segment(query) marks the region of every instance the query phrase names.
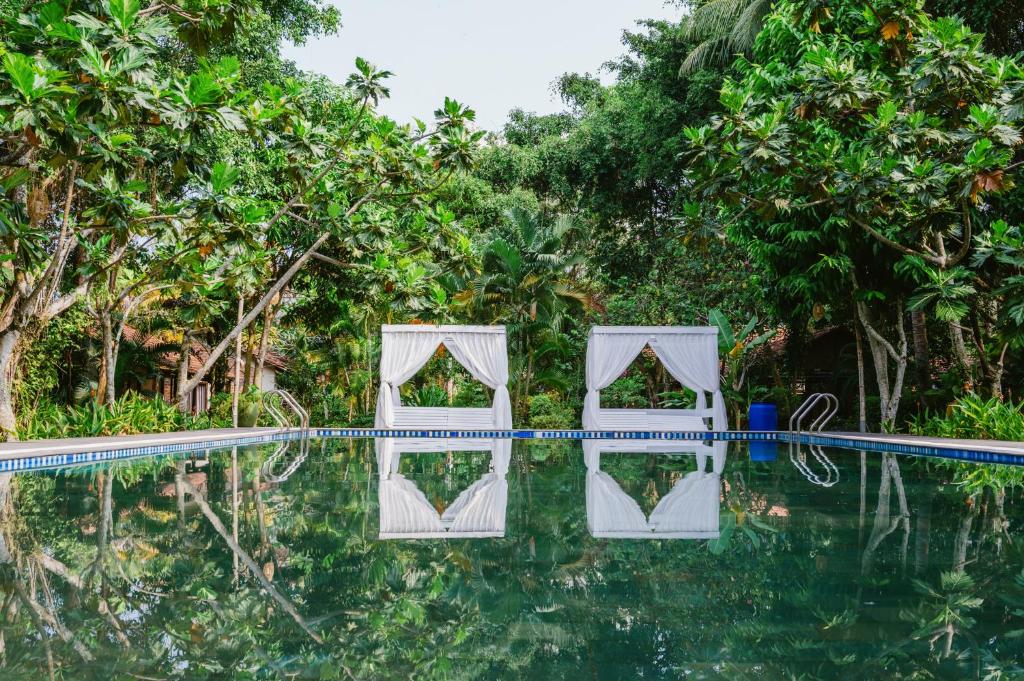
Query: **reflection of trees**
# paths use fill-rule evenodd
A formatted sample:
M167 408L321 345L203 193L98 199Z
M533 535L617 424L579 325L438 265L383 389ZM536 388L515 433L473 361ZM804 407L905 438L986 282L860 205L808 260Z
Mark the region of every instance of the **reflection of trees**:
M861 561L862 571L866 576L871 572L876 552L883 541L899 527L904 528L900 555L902 564L905 568L910 531L910 515L905 491L896 455L882 453L881 458L881 473L877 504L874 521ZM891 513L891 494L894 487L898 504L898 513L893 517Z
M567 443L513 450L506 538L498 540L376 541L375 475L366 443L337 442L311 456L287 483L269 484L259 476L259 463L270 450L238 450L236 482L228 453L215 454L202 470L185 460L126 464L53 476L0 476L0 679L35 679L50 668L55 678L107 678L125 670L150 678L396 678L580 678L677 678L689 674L702 678L952 678L1019 673L1024 637L1007 637L1024 611L1024 578L1016 582L1024 556L1006 528L1018 518L1019 494L995 488L976 493L934 482L941 477L906 459L871 455L864 458L864 538L860 538L858 457L837 457L845 482L826 491L809 485L789 467L759 473L736 457L727 469L722 510L746 527L757 517L777 530L757 533L758 540L730 541L715 555L704 541L600 541L588 536L584 502L584 471L578 446ZM440 499L476 479L485 458L439 456L402 459L428 497ZM692 465L634 456L615 465L615 478L632 494L655 504ZM903 574L910 538L928 557ZM233 583L233 558L239 562L239 582Z

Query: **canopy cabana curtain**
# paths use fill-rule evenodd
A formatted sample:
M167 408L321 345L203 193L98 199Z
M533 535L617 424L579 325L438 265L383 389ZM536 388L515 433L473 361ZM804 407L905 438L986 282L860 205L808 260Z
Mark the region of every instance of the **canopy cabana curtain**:
M646 346L650 346L667 371L683 386L697 392L696 413L707 412L705 392L712 395L712 424L715 431L726 431L728 424L724 400L720 387L717 328L713 327L628 327L596 326L591 329L587 350L586 367L587 393L584 404L583 424L586 429L600 429L600 391L616 380Z
M637 440L583 440L584 458L587 469L586 488L587 526L593 536L605 538L714 538L719 536L720 488L726 457L726 442L718 441L710 443L670 441L656 442ZM601 468L601 454L618 452L631 452L651 455L662 454L677 454L696 455L697 469L687 473L675 483L669 493L661 497L648 517L635 499L625 492L617 481ZM712 460L711 471L707 470L708 457Z
M375 443L380 480L378 491L379 509L379 536L383 539L402 539L499 537L505 534L508 491L507 477L511 452L511 439L454 439L376 438ZM404 453L449 452L455 451L491 451L490 470L458 495L444 511L437 510L413 480L400 473L400 458Z
M511 406L507 383L509 378L505 328L501 326L399 325L383 325L382 330L382 353L380 367L380 384L375 419L375 428L392 428L395 424L395 408L401 406L399 387L414 376L431 358L439 346L443 344L457 361L465 367L474 378L495 391L492 405L493 429L511 429Z

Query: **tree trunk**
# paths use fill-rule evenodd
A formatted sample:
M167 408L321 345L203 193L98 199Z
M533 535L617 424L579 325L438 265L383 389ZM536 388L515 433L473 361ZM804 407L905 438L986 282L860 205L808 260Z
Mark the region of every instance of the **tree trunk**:
M254 384L262 390L262 374L269 347L269 337L275 309L275 305L269 304L264 313L263 327L261 335L256 364L254 378Z
M863 433L867 432L866 408L866 394L865 371L863 344L858 316L857 308L854 304L854 320L855 344L857 363L858 387L858 428L859 432Z
M116 371L116 355L114 334L110 311L105 309L100 314L102 337L102 357L101 368L97 393L97 401L101 404L112 404L116 399L115 375Z
M956 322L950 322L948 326L955 359L961 371L965 385L965 390L973 390L974 378L974 364L967 351L961 326Z
M883 431L891 432L897 418L902 389L908 360L908 344L905 331L903 301L898 299L894 313L896 331L899 338L895 346L881 335L872 322L867 305L862 302L857 302L859 319L866 332L873 361L880 399L881 425ZM890 383L889 366L890 359L895 365L895 376Z
M243 387L247 387L255 385L255 352L252 326L250 325L246 331L244 369L244 376Z
M181 386L188 382L189 366L191 356L192 336L191 330L184 330L180 350L178 374L178 404L179 410L183 413L189 413L190 409L189 398L191 391L185 392L181 391Z
M234 428L238 428L239 406L239 398L241 390L241 384L243 379L242 372L242 340L241 333L237 333L236 340L234 370L234 377L232 389L232 424ZM243 296L239 295L238 300L237 314L238 324L240 325L244 317L244 300Z
M1004 343L998 360L992 364L992 369L990 379L990 388L992 396L1002 401L1003 399L1002 380L1004 369L1005 358L1008 348L1008 343Z
M919 400L923 403L927 391L931 388L930 375L930 364L927 334L926 318L923 310L914 310L910 313L914 353L915 378L918 388Z
M12 328L0 335L0 441L18 441L16 429L17 425L15 406L14 382L20 351L21 331Z

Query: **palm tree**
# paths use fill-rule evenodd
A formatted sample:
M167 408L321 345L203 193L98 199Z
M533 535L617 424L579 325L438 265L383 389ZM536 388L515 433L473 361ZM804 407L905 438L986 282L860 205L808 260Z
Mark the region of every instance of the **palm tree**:
M699 41L684 60L680 68L680 75L686 75L705 67L726 65L740 54L749 54L771 8L771 0L709 0L694 9L685 24L685 35L687 39Z
M575 274L581 264L580 257L567 252L566 245L574 226L570 218L561 216L553 221L547 221L541 215L513 209L508 215L507 227L487 244L483 250L481 272L455 300L471 308L476 316L490 322L504 323L507 327L510 347L510 372L515 388L512 395L513 408L522 413L532 386L537 384L558 385L564 383L556 371L543 367L564 350L562 327L566 312L573 307L591 305L591 296L579 287Z

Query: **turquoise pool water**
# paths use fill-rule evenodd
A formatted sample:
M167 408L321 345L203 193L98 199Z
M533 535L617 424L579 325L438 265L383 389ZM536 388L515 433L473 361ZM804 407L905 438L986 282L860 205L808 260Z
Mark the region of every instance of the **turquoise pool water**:
M732 443L316 439L200 452L49 471L0 475L0 594L3 598L1 679L76 679L365 678L548 679L693 678L736 679L1018 678L1024 671L1024 564L1017 530L1024 519L1024 469L838 449L790 450L786 444Z

